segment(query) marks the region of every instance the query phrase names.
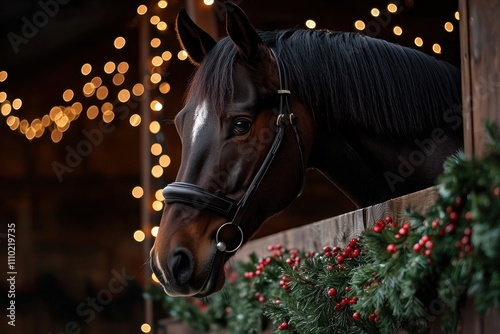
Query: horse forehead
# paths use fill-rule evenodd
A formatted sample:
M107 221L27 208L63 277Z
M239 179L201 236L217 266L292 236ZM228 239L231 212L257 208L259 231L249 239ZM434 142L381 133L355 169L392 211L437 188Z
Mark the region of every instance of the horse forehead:
M208 108L206 100L201 101L197 106L196 104L195 110L193 114L193 125L191 135L191 143L194 144L194 143L199 136L202 129L206 126L208 117Z

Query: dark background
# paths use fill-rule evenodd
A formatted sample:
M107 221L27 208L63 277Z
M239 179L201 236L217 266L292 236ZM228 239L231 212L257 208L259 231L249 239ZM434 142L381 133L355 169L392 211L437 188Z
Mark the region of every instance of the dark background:
M139 17L136 11L139 1L97 0L31 1L0 1L0 71L7 71L8 79L0 84L0 92L7 92L7 100L22 98L22 108L9 114L30 121L49 113L52 107L81 102L84 111L70 126L58 143L52 141L48 129L41 137L29 140L17 130L12 131L6 123L7 117L0 115L0 265L2 311L7 305L6 224L16 223L16 295L17 315L15 333L62 333L68 321L74 321L83 333L138 333L140 325L144 320L142 294L145 272L149 272L140 244L132 239L133 231L140 229L140 202L131 195L132 188L140 184L140 160L139 129L116 116L112 123L114 130L109 133L59 181L53 168L53 162L65 163L69 150L85 140L84 132L99 128L101 115L91 121L84 114L89 106L113 100L120 89L129 88L140 81L139 50ZM238 4L244 9L256 28L263 30L303 28L306 19L315 19L318 29L355 31L354 22L360 19L381 29L370 35L415 48L414 38L420 36L425 42L421 50L459 66L459 44L458 21L453 17L458 8L457 1L404 1L400 3L401 12L390 16L388 21L380 21L370 15L371 8L385 9L389 1L315 0L304 1L292 0L285 1L239 0ZM165 95L154 89L151 96L163 102L164 110L152 116L162 124L164 150L173 159L162 178L154 182L158 189L173 181L180 161L180 142L171 121L181 108L184 92L193 67L189 62L179 60L176 55L180 49L173 30L175 17L179 9L185 6L184 1L170 0L166 9L161 10L154 2L150 2L147 16L158 15L168 24L168 29L161 33L151 25L151 37L158 37L163 41L160 48L150 50L153 56L167 50L174 56L161 67L164 80L171 85L171 91ZM333 186L316 172L310 172L303 195L285 212L262 228L258 235L263 235L326 218L354 209L353 205ZM115 270L135 277L103 307L92 321L76 312L79 304L109 288ZM58 3L57 11L15 50L9 38L13 33L22 36L23 27L43 9L41 3ZM83 97L82 86L94 75L99 75L110 91L107 100ZM123 85L116 87L111 82L111 76L104 73L103 66L107 61L126 61L130 66ZM212 6L220 37L224 35L223 9L219 1ZM123 49L117 50L112 46L116 36L124 36L127 42ZM76 95L70 103L64 102L61 94L67 89L72 89ZM88 78L79 71L84 63L91 63L94 69ZM13 332L2 315L0 333ZM431 49L433 42L441 45L443 53L436 55ZM443 24L449 20L456 28L450 33L445 31ZM392 30L397 24L403 28L403 34L397 37ZM160 214L151 211L153 224L159 223ZM162 309L155 308L156 319L162 316ZM140 112L138 108L129 108L130 114Z

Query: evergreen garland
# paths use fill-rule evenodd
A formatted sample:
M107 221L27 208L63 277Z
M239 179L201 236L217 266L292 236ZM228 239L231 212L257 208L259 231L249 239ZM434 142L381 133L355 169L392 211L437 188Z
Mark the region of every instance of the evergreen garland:
M222 291L202 301L189 298L175 298L164 296L160 290L152 291L152 295L162 299L169 314L187 322L197 331L204 332L215 329L226 329L230 333L258 333L265 327L267 319L272 322L276 333L396 333L399 329L414 333L425 333L438 316L445 332L454 333L460 321L460 311L467 297L473 297L476 312L482 314L491 309L500 309L500 137L495 126L488 122L486 129L491 143L486 157L481 160L466 160L462 154L447 160L437 188L439 196L435 204L423 215L410 209L405 212L406 221L402 225L388 217L375 222L373 227L351 241L344 249L328 246L316 253L305 253L295 249L287 250L280 245L269 246L269 257L259 258L252 254L248 262L238 264Z

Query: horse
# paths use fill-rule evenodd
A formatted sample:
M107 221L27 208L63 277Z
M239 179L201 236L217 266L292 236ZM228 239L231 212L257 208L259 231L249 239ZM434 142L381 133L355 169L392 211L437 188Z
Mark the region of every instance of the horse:
M192 21L183 9L175 19L178 38L196 69L190 83L184 107L177 115L174 122L182 142L182 158L176 180L163 190L166 203L155 242L151 250L150 264L165 292L172 296L205 297L221 289L225 281L225 263L257 230L263 222L287 208L302 191L306 169L317 169L339 188L360 208L433 185L445 159L462 148L460 72L456 67L418 51L357 33L305 30L257 32L242 9L231 3L226 3L226 37L216 41Z

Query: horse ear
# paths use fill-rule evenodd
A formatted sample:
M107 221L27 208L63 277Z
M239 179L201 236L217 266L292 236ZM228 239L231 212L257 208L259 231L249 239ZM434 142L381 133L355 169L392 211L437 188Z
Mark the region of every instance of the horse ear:
M260 47L265 45L257 32L242 9L233 3L227 2L225 3L226 11L226 27L228 35L236 46L241 56L248 60L254 59L258 54Z
M188 15L185 9L181 9L176 20L176 29L178 38L181 45L187 52L191 61L192 62L197 65L201 62L206 54L215 46L216 42L211 36L195 24Z

